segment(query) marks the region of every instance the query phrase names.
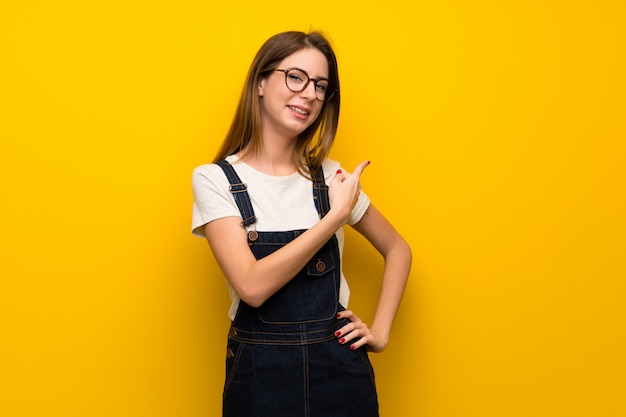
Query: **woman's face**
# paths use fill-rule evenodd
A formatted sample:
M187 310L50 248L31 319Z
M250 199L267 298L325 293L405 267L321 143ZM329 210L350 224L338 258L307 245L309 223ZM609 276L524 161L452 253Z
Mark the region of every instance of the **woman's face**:
M311 79L320 80L318 87L315 82L311 80L304 90L299 92L290 91L285 82L286 73L279 71L274 71L265 78L260 79L258 87L258 94L262 97L261 104L261 118L263 135L279 135L291 137L296 137L313 123L318 117L324 103L316 98L316 89L328 84L325 80L329 77L328 62L326 58L319 50L312 48L304 48L287 57L278 65L276 69L285 70L296 68L304 71Z

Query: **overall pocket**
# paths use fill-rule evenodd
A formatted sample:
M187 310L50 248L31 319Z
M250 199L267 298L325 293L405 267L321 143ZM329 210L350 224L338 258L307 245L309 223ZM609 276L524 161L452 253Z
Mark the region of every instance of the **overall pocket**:
M317 253L300 272L288 283L265 302L258 310L260 320L267 323L284 324L288 323L309 322L327 320L336 316L337 309L339 270L339 262L330 251Z

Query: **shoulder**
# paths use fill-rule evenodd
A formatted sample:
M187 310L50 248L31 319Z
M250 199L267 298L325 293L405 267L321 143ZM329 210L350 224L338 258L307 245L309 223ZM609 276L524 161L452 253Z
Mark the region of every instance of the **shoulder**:
M220 176L224 176L222 169L216 164L210 163L212 164L205 164L198 166L193 169L192 175L192 179L194 183L197 181L203 181L207 180L212 181Z
M198 165L192 172L192 186L194 193L202 195L207 193L214 192L222 193L228 191L229 187L228 179L220 166L214 163Z
M227 181L227 179L222 168L216 163L211 163L207 164L203 164L195 167L192 173L192 178L194 182L199 181L205 181L207 180L213 182L217 181L222 182ZM232 163L238 159L233 155L226 158L226 160L231 163Z

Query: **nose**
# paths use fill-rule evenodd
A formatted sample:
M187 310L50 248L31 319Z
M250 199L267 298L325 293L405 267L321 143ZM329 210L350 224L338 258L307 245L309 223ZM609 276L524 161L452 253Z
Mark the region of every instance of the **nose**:
M300 96L309 100L312 100L316 98L315 83L311 81L300 93Z

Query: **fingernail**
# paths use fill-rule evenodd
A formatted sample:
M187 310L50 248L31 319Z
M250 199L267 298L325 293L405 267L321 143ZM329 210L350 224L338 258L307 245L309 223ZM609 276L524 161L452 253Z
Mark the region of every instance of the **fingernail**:
M345 338L340 338L342 339L339 339L338 343L343 344L345 343Z
M340 170L339 168L336 173L337 174L341 174L342 172L341 168Z
M367 164L368 166L371 162L369 159L367 162Z
M349 349L353 351L357 349L355 345L351 345Z
M341 318L341 317L339 312L336 316L336 318L339 318L337 319Z
M341 335L341 333L342 332L338 331L336 332L335 333L336 338L337 337Z

